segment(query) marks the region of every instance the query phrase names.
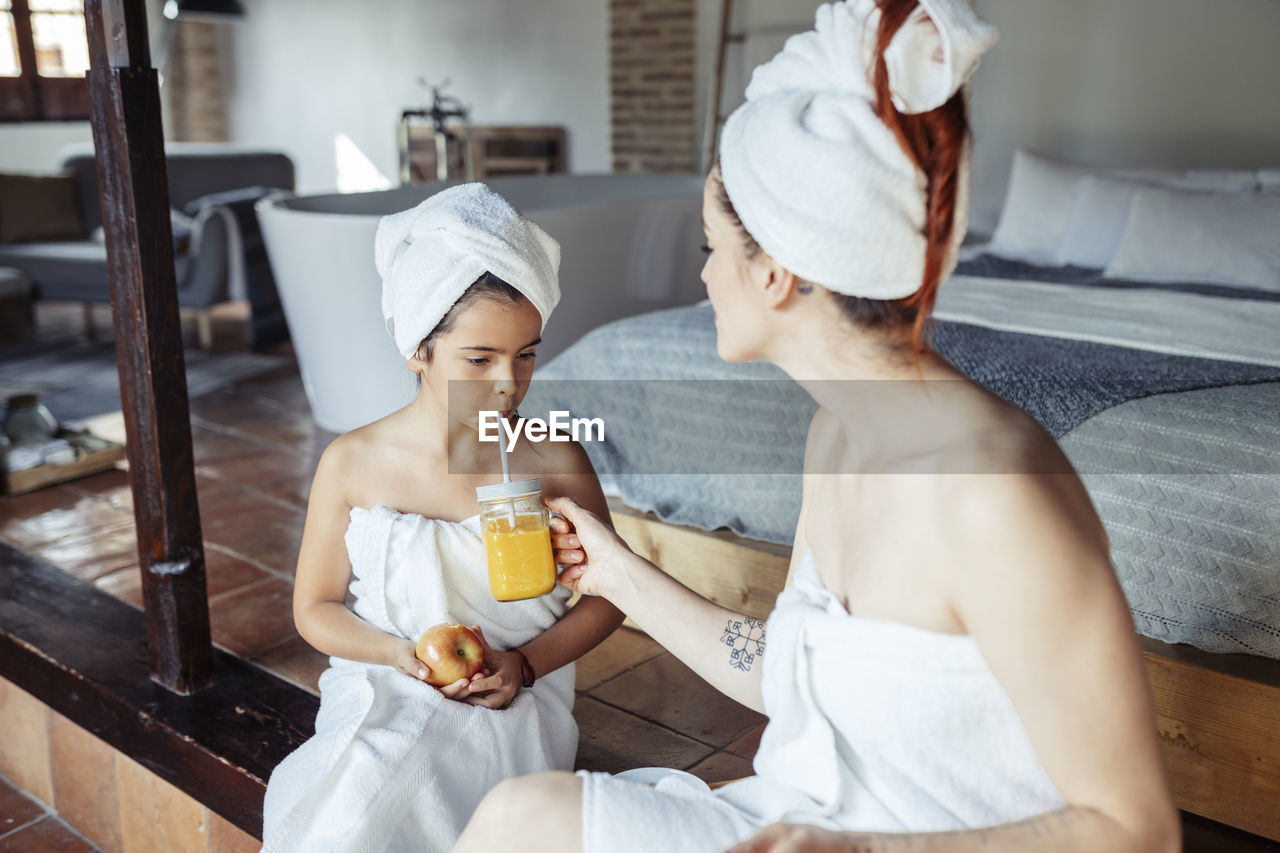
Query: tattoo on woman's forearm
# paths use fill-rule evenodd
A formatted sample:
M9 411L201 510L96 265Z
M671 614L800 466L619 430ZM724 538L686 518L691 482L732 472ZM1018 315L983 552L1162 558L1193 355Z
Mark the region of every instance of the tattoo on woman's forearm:
M765 621L756 617L744 617L740 619L729 619L720 640L730 648L730 666L744 672L749 671L757 658L763 655L765 647Z

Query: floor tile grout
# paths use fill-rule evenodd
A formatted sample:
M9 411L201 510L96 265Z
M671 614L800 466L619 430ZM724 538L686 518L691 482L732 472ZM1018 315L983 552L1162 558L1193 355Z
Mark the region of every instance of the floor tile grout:
M294 571L288 570L276 569L249 556L243 554L223 545L205 540L203 545L207 551L211 550L244 562L262 571L286 581L292 583L294 578ZM227 590L220 594L231 591Z
M287 452L295 456L304 457L308 455L293 444L278 443L238 428L211 421L201 416L192 414L190 418L191 425L227 436L246 441L257 445L266 450L274 450Z
M580 695L584 696L637 719L658 727L668 732L673 733L714 750L721 750L726 749L727 745L718 747L711 743L707 742L696 736L687 732L681 731L659 721L653 720L626 708L593 695L589 691ZM730 742L732 743L744 735L745 731L735 736Z
M41 810L40 814L27 822L0 833L0 841L32 827L44 820L52 819L68 832L85 843L93 851L102 851L99 846L86 837L59 815L57 811L16 784L5 776L0 773L0 785L6 785L37 806Z
M50 813L47 811L29 821L14 828L0 834L0 841L7 837L32 826L49 817ZM24 795L27 792L23 791ZM23 789L16 789L21 791Z
M584 693L595 690L619 677L626 674L651 661L665 654L671 654L664 648L659 646L659 651L648 657L626 668L615 673L585 689L577 692ZM620 628L616 630L633 630L635 629Z
M294 634L268 646L263 647L260 651L256 652L254 656L256 658L266 654L290 642L295 639L303 639L304 642L307 642L297 631L295 623L295 630ZM314 649L308 641L307 646ZM330 657L326 654L326 658Z
M249 564L274 577L292 584L294 577L293 572L272 567L250 556L234 550L224 545L214 545L210 548L210 543L206 540L204 544L207 549L214 550ZM254 581L234 589L239 589L261 581ZM217 595L223 595L233 590L227 590Z

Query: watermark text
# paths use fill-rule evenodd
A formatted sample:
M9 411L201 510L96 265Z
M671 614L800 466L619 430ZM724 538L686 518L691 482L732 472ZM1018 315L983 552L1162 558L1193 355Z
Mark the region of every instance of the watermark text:
M481 410L479 414L478 440L482 442L499 442L505 434L507 451L512 451L521 435L529 442L604 441L604 423L602 418L573 418L566 410L554 410L549 413L550 419L516 417L513 422L503 418L501 412L494 410Z

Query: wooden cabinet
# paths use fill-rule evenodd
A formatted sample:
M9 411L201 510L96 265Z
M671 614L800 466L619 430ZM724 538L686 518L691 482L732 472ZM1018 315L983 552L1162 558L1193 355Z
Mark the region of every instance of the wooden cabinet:
M468 132L460 126L452 130L447 146L450 179L460 179L466 175L466 160L469 153L475 179L497 176L564 173L566 161L566 136L564 128L559 126L471 126ZM436 181L437 143L431 123L410 124L407 131L407 176L410 183ZM402 161L402 179L406 174Z

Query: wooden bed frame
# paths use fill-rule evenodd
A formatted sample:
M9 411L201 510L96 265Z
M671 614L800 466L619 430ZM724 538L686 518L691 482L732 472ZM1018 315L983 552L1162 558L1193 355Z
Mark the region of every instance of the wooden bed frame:
M1173 646L1142 637L1143 652L1156 705L1158 726L1179 809L1273 840L1280 840L1280 661L1243 655L1210 654L1188 646ZM617 531L637 552L661 566L671 576L715 602L750 615L767 616L786 578L790 549L720 531L709 531L667 523L611 498L610 506Z

